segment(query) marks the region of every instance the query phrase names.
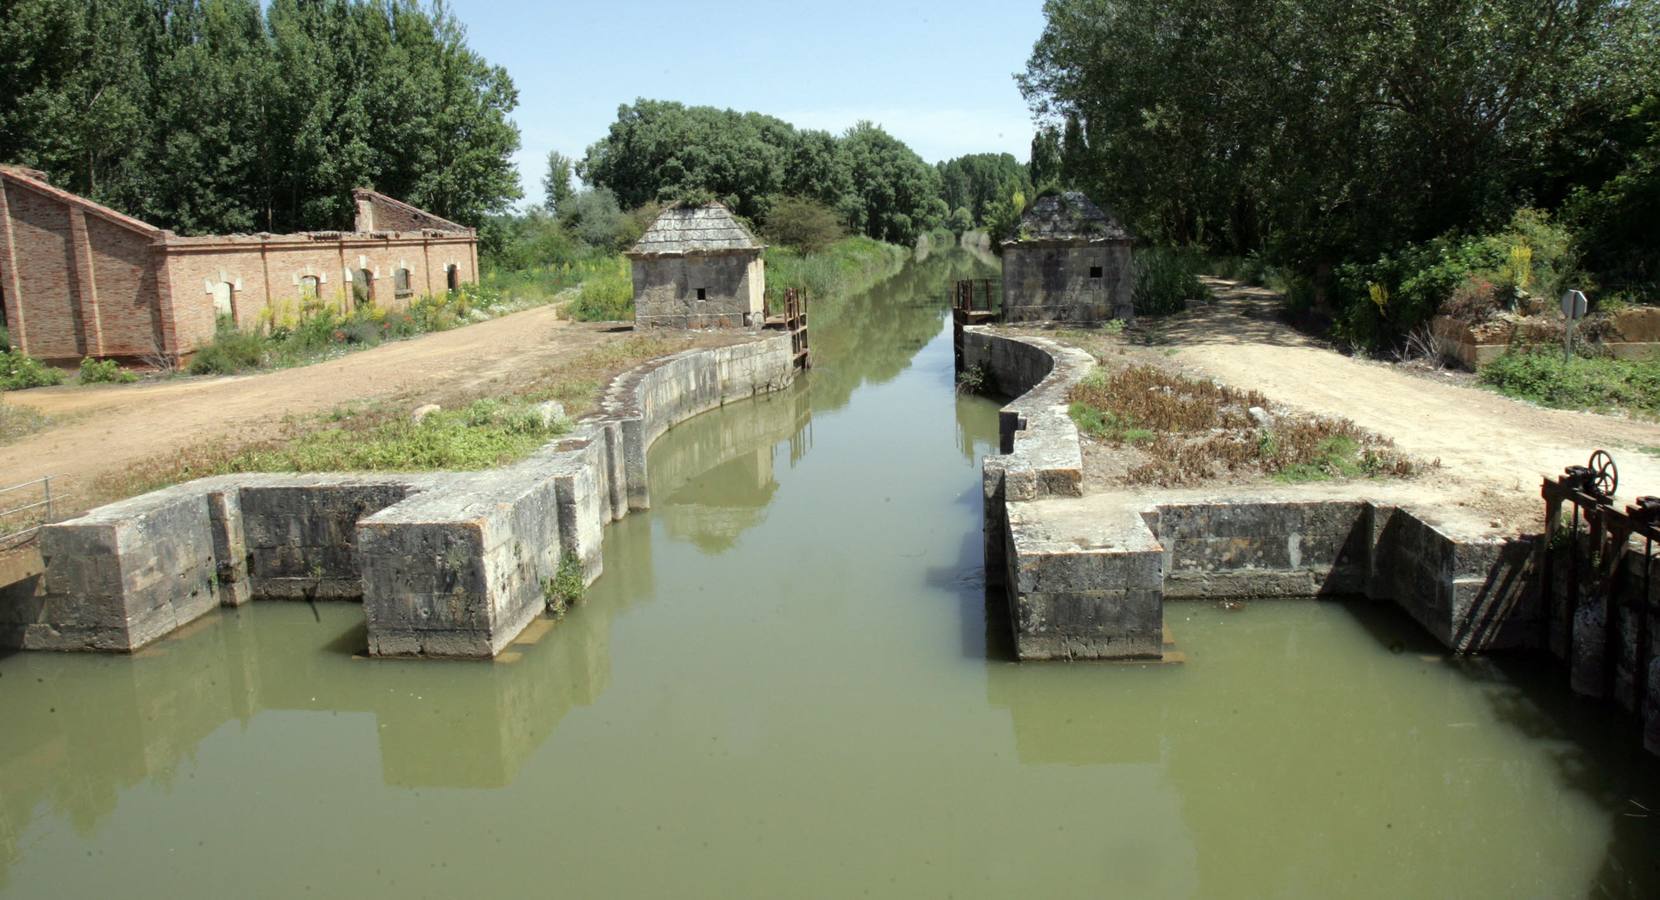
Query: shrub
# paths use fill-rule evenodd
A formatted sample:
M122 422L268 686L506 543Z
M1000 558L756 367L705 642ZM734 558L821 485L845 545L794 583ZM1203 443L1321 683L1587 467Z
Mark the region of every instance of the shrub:
M17 390L61 384L65 375L59 370L48 366L36 359L14 351L0 351L0 390Z
M81 384L117 383L131 383L139 380L137 375L122 368L113 360L96 360L88 356L81 361L79 369Z
M1578 252L1571 232L1550 222L1545 213L1526 208L1518 210L1502 232L1473 236L1446 235L1386 254L1371 263L1351 263L1338 267L1333 278L1333 297L1337 311L1333 330L1340 339L1362 349L1379 350L1398 342L1446 306L1464 285L1492 282L1497 304L1533 303L1531 297L1553 298L1578 277ZM1381 285L1388 291L1388 303L1380 306L1372 301L1372 285Z
M259 367L266 359L266 340L254 333L241 331L232 326L219 328L211 342L198 350L188 366L188 372L192 374L231 374Z
M608 267L600 270L582 283L578 299L570 305L569 311L572 318L579 321L629 321L634 317L633 288L630 263L625 258L616 257Z
M1169 248L1155 248L1142 249L1134 254L1134 284L1133 303L1138 315L1156 316L1184 311L1189 300L1202 300L1208 297L1208 291L1197 276L1204 260L1196 254Z
M781 197L774 200L766 221L765 235L771 243L791 248L808 254L821 252L844 235L840 219L832 209L811 199L795 197Z

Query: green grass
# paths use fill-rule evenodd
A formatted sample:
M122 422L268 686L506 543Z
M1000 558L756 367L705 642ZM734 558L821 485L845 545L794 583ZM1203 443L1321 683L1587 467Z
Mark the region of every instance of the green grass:
M1287 463L1274 473L1275 480L1286 483L1302 483L1324 481L1336 478L1351 478L1374 477L1387 474L1381 458L1365 450L1356 439L1347 435L1338 434L1321 439L1310 458Z
M545 425L528 403L483 399L459 410L434 412L418 423L399 411L362 416L336 415L342 425L308 432L279 445L251 448L225 462L224 472L287 472L472 470L488 468L517 460L570 428L566 421Z
M810 299L823 299L863 291L899 271L911 254L906 248L861 236L840 239L822 252L808 255L783 247L771 247L765 253L768 293L781 297L784 290L791 288L804 289Z
M1080 430L1091 437L1114 443L1144 444L1152 442L1157 435L1150 429L1137 426L1132 418L1109 411L1098 409L1083 402L1072 402L1069 406L1069 415Z
M1548 351L1522 351L1512 350L1483 367L1479 374L1481 383L1505 395L1551 407L1606 412L1615 411L1660 417L1660 361L1639 361L1576 357L1565 360L1560 353Z

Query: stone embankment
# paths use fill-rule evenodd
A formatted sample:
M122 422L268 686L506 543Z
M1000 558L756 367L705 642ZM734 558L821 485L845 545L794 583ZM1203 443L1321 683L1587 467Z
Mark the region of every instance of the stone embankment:
M1085 494L1082 488L1080 435L1067 414L1067 393L1093 366L1087 354L1048 339L1003 334L979 325L964 330L962 366L979 367L993 391L1016 398L1001 411L1001 451L983 464L987 581L1006 590L1020 659L1157 659L1162 655L1164 602L1340 596L1394 602L1455 653L1537 647L1602 673L1602 658L1612 655L1616 671L1608 677L1576 678L1583 693L1611 693L1631 711L1639 676L1653 681L1647 718L1660 725L1660 661L1649 644L1657 631L1638 615L1626 614L1609 630L1601 618L1573 614L1564 563L1554 566L1551 591L1543 590L1541 540L1537 535L1505 535L1452 504L1432 508L1403 484L1379 481L1168 490L1133 489ZM1631 554L1624 584L1644 585L1641 554ZM1587 584L1577 597L1594 600L1596 586ZM1660 726L1653 741L1660 752Z
M794 379L789 336L781 335L727 347L683 352L636 368L613 381L599 412L519 464L482 472L354 475L239 475L201 479L103 507L44 529L39 539L46 570L34 590L0 598L0 645L28 649L133 651L220 607L261 599L362 599L372 655L490 658L545 609L545 588L566 558L579 562L586 583L600 575L603 525L649 505L647 450L659 435L683 420L733 401L782 389Z

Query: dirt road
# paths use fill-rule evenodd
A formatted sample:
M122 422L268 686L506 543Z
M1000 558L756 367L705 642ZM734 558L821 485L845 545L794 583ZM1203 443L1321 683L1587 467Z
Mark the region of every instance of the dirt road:
M1172 361L1235 387L1259 390L1276 401L1319 414L1345 417L1370 430L1391 437L1401 449L1422 460L1440 460L1442 470L1431 479L1456 484L1485 496L1470 498L1511 518L1542 515L1538 493L1541 474L1559 473L1565 464L1584 463L1595 448L1606 448L1616 456L1620 470L1620 500L1628 502L1640 493L1660 494L1660 461L1640 448L1660 448L1660 425L1613 416L1541 408L1450 379L1407 371L1398 366L1346 356L1280 322L1276 317L1277 299L1271 292L1210 279L1218 302L1155 328L1151 338L1176 350Z
M322 412L348 401L406 397L417 403L426 397L480 390L493 382L507 382L557 360L630 336L612 326L559 321L554 307L539 307L466 327L388 344L314 365L258 374L229 377L187 377L136 385L45 388L6 394L6 402L35 408L56 420L48 429L0 448L0 483L11 484L50 475L63 477L61 488L73 509L86 500L99 477L148 458L217 442L247 443L275 433L284 417Z

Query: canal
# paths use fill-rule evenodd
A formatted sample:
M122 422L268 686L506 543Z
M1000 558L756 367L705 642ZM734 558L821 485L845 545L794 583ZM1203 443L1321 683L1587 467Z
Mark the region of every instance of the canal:
M362 610L352 605L262 603L222 612L134 657L33 653L0 658L0 897L572 896L1555 897L1660 895L1660 786L1634 737L1521 660L1453 660L1390 607L1334 602L1172 605L1166 616L1189 661L1181 666L1012 663L1000 607L988 602L981 573L979 459L996 448L996 404L955 394L943 285L982 266L960 250L919 261L871 293L814 307L815 370L793 390L705 415L668 432L651 451L653 509L609 527L603 576L563 621L539 623L495 664L363 660Z

